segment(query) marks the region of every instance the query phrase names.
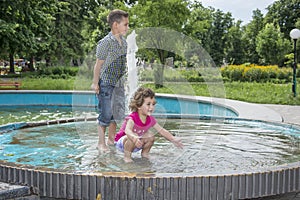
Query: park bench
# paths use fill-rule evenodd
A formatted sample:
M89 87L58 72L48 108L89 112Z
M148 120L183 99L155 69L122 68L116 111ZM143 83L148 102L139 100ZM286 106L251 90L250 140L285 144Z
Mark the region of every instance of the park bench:
M18 90L21 85L21 83L19 82L15 82L17 81L13 82L12 81L10 82L6 82L0 81L0 90L11 89L13 88L14 89Z

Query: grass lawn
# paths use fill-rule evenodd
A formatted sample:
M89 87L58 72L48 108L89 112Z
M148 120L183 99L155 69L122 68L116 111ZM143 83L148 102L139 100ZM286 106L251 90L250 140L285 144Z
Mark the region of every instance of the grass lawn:
M228 82L223 84L223 88L219 85L217 89L221 90L219 96L217 91L211 95L212 92L209 92L208 86L204 83L192 83L191 85L194 91L195 95L200 96L205 96L224 97L228 99L240 100L243 101L256 103L267 104L277 104L296 105L300 105L300 91L297 87L297 96L296 98L293 96L291 84L284 84L262 83L235 82ZM153 88L156 92L161 93L171 93L170 89L163 88L155 89L154 84L146 84L147 87ZM214 89L213 87L209 89Z
M249 102L267 104L277 104L296 105L300 105L300 84L298 84L297 91L297 97L293 96L291 83L285 84L242 82L226 82L221 84L191 83L164 83L165 87L156 89L153 83L145 83L144 86L152 88L156 93L171 93L204 96L225 97L229 99L239 100ZM68 79L32 78L23 78L21 89L24 90L90 90L91 80Z

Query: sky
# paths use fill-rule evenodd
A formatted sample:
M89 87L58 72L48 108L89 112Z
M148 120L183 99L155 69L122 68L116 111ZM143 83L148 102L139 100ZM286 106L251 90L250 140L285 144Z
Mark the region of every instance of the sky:
M203 6L207 7L210 6L216 9L220 9L224 12L230 12L235 20L239 19L243 21L243 25L249 23L252 18L252 11L258 9L265 15L267 11L266 8L274 2L276 1L274 0L201 0Z

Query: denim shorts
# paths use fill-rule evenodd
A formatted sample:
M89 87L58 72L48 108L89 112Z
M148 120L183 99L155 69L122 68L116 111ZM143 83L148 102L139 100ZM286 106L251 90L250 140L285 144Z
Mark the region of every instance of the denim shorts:
M98 121L99 125L108 127L111 122L115 122L117 123L123 120L124 120L125 114L125 92L124 87L116 87L109 85L104 85L100 84L100 92L97 96L98 100L98 112L99 110Z
M121 137L117 142L115 142L116 149L117 148L119 151L124 152L124 141L123 143L125 136ZM133 152L137 152L143 149L141 148L134 148Z

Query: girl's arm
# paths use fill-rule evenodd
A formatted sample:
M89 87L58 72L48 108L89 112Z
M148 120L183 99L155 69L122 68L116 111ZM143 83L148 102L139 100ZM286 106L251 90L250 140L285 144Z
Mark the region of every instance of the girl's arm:
M134 126L134 121L132 119L128 119L125 130L126 135L128 138L129 139L133 142L136 147L141 148L143 144L141 140L140 140L138 135L132 131Z
M180 139L176 137L175 137L168 131L162 127L157 123L152 127L157 131L157 132L161 134L164 138L173 143L176 147L181 148L183 148L183 144L182 144Z

